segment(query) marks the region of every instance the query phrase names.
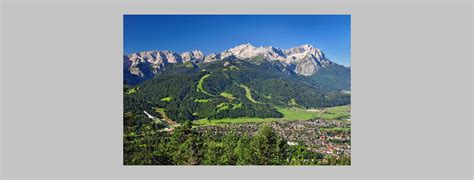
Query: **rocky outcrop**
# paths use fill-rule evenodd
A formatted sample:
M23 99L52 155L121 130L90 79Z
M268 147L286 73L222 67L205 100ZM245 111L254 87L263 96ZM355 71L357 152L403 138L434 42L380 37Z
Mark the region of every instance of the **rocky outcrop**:
M250 44L243 44L234 47L228 50L223 51L219 53L214 53L207 56L200 51L196 50L188 52L176 53L167 50L161 51L144 51L124 56L124 80L131 84L136 84L130 82L138 82L151 78L160 71L164 69L166 64L189 62L196 64L201 63L207 63L226 59L227 60L249 60L257 57L267 61L280 61L283 66L288 67L284 69L296 74L304 76L310 76L314 74L319 70L333 63L327 58L322 51L308 44L288 49L282 49L270 46L265 46L257 47ZM260 62L254 62L258 64Z

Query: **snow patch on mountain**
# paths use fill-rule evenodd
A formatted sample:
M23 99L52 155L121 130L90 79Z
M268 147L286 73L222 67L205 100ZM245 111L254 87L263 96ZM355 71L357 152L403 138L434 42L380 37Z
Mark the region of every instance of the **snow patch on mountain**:
M308 76L315 74L320 68L324 68L333 63L324 54L320 49L316 48L309 44L303 45L288 49L282 49L271 46L263 46L257 47L247 43L232 48L218 53L214 53L207 56L202 52L197 50L187 52L183 52L179 54L168 50L158 51L145 51L131 54L124 57L124 61L130 61L128 62L124 62L124 68L128 69L129 73L136 76L144 78L148 74L155 74L164 68L166 64L173 63L191 62L196 64L201 63L207 63L226 59L231 60L237 59L242 60L248 60L253 58L260 57L264 60L269 61L280 61L286 67L291 67L290 70L299 75Z

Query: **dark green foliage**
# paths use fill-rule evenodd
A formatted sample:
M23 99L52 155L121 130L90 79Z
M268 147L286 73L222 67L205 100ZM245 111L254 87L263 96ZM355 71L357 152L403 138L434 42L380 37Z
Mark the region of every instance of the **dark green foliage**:
M284 116L274 108L268 105L263 105L257 104L257 105L246 103L244 103L241 108L232 109L232 108L225 110L220 111L213 115L208 117L208 119L218 119L227 118L248 117L255 117L264 118L275 117L280 118Z
M309 77L311 78L311 79L320 84L324 86L336 89L345 90L350 90L350 84L351 70L350 68L335 64L331 64L325 68L320 69L320 71Z
M277 111L276 107L297 106L307 108L316 108L350 104L350 95L341 93L338 90L348 87L350 71L338 66L332 67L317 73L322 74L308 77L290 74L283 68L281 63L277 62L262 61L257 65L243 60L234 60L230 61L221 61L210 63L203 63L191 68L191 64L166 64L165 70L161 71L153 78L135 86L136 92L132 93L124 93L124 112L133 112L137 115L143 114L144 110L155 116L153 108L159 107L164 108L167 116L171 119L180 122L204 118L215 119L241 117L279 118L283 115ZM232 106L239 104L239 108L231 108L219 110L218 106L224 102ZM198 82L205 75L209 76L201 84L206 93L198 91ZM219 95L224 92L232 94L235 99L229 99ZM249 88L251 99L247 96L243 85ZM172 99L168 102L160 100L167 97ZM208 99L211 101L199 102L194 100ZM342 77L334 78L335 74ZM125 87L125 89L133 87Z
M203 140L199 134L191 130L191 122L186 122L180 127L175 129L175 131L171 137L170 143L171 151L172 151L171 156L174 163L178 165L195 165L199 164L202 158Z
M124 164L127 165L350 165L350 157L343 156L339 157L325 156L308 150L308 147L303 145L289 146L285 140L277 134L268 126L261 127L256 135L252 136L245 135L237 136L234 132L229 132L223 136L218 136L210 134L203 134L199 133L192 128L191 123L187 122L175 129L171 135L165 132L158 132L144 131L140 133L132 133L128 131L124 131Z
M263 126L256 135L255 135L250 143L251 150L253 151L253 160L252 164L267 165L273 165L284 164L288 157L288 151L289 147L286 141L280 137L276 135L274 131L268 126Z
M301 143L297 145L291 146L268 126L264 126L253 136L228 132L223 135L209 134L202 134L192 128L190 121L203 118L216 119L241 117L280 118L284 115L277 111L277 107L289 107L316 108L350 104L350 94L341 93L340 90L350 90L350 69L341 66L333 65L319 71L315 75L307 77L292 74L279 62L262 61L258 58L250 59L251 63L233 58L212 63L202 63L198 65L190 63L180 64L165 64L156 76L140 84L133 86L125 85L123 90L124 112L124 165L286 165L350 165L350 157L342 156L324 156L311 150ZM156 108L163 108L166 116L171 119L178 122L180 126L174 127L174 133L160 132L166 126L155 119L148 118L144 111L155 117L162 118L160 113L156 112ZM134 84L141 79L126 78L134 82L123 82L127 84ZM202 81L202 87L198 88L199 81L206 75L206 79ZM348 143L331 139L331 143ZM337 133L337 129L327 133ZM227 97L222 96L221 93L226 93ZM162 101L163 97L170 101ZM149 79L150 74L145 74Z

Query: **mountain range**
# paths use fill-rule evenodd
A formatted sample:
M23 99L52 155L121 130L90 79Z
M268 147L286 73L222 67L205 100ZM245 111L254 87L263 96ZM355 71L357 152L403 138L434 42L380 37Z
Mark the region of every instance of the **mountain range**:
M283 117L278 108L318 108L350 104L350 68L340 65L329 60L321 50L309 45L304 45L288 49L281 49L270 46L264 47L256 47L249 44L243 44L219 53L206 55L200 51L177 53L168 50L160 51L146 51L123 56L124 64L124 113L132 113L147 120L144 111L156 117L161 115L156 112L165 112L167 117L179 122L204 118L211 119L246 117L257 117L262 118Z
M202 52L198 50L187 52L178 53L167 50L159 51L143 51L123 56L124 66L124 78L126 84L135 85L152 78L160 71L165 69L166 65L170 64L190 62L194 64L207 63L224 60L248 60L254 58L258 59L252 63L258 64L264 61L274 61L279 62L283 70L295 74L305 76L310 76L316 73L322 68L326 68L332 65L338 65L329 60L321 50L308 44L288 49L282 49L271 46L266 46L256 47L248 43L233 47L233 48L217 53L206 55Z

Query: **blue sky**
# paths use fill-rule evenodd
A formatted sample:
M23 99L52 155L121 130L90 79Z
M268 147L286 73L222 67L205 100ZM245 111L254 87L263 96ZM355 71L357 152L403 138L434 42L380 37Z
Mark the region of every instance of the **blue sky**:
M195 50L200 50L207 54L220 52L241 44L250 43L256 46L272 46L285 49L305 44L312 44L313 46L322 50L330 60L343 65L350 66L350 15L124 15L124 53L128 54L141 51L152 50L170 50L174 52L181 52Z

